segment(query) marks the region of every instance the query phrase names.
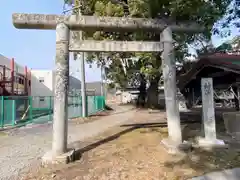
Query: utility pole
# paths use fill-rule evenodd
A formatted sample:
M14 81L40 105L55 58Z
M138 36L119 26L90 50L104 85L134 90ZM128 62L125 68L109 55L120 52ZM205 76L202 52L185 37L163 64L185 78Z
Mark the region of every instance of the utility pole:
M100 69L101 67L101 96L104 96L104 91L103 78L103 65L101 65Z
M85 67L84 52L81 52L77 54L77 59L80 60L80 71L81 75L80 79L81 83L81 91L82 107L82 117L87 117L87 103L86 90L85 73ZM80 7L75 9L74 8L74 13L75 13L80 16L82 15L81 12L81 5L80 0L75 0L74 7ZM79 35L78 40L81 41L83 40L83 33L82 31L78 31Z
M106 96L105 81L104 83L105 79L105 63L103 63L105 62L101 63L101 96Z

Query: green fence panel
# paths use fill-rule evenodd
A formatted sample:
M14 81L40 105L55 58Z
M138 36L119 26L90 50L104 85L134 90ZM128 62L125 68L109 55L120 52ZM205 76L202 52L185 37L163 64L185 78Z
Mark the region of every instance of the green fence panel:
M42 124L52 120L53 109L52 104L53 106L53 98L50 96L33 96L32 99L32 113L33 123L38 124Z
M94 110L95 108L95 113L99 111L101 111L105 109L105 97L103 96L96 96L94 100L95 107Z
M92 115L92 114L96 113L95 102L95 96L88 96L87 107L88 111L88 115Z
M15 113L19 111L17 111L16 100L13 100L11 101L12 105L12 110L13 108L12 115L12 120L11 125L14 126L15 125L16 117L17 117L16 114L18 113Z
M15 126L20 120L24 120L23 115L27 117L27 115L24 115L25 110L26 112L26 107L24 110L24 105L25 101L29 98L25 97L20 97L12 96L14 97L8 96L2 96L0 105L1 107L1 127L10 126ZM27 107L27 102L26 105Z
M96 99L96 111L97 111L101 108L100 105L100 96L97 96Z
M97 110L99 111L104 110L105 106L105 97L103 96L99 96L97 101L98 107L97 105L98 109Z
M14 99L13 106L13 112L12 110L13 115L11 116L15 116L14 121L15 121L16 124L25 124L30 123L32 119L30 111L31 111L31 106L30 97L26 96L21 96L17 97L11 97ZM14 114L15 111L15 115Z
M4 117L4 126L9 126L13 125L13 121L15 121L16 113L15 104L13 99L10 98L12 97L4 97L4 109L3 107L4 111L3 109Z
M82 115L82 107L81 96L69 96L68 99L68 118L71 119L75 118L83 116Z
M13 126L24 125L29 123L40 124L48 122L53 120L53 108L54 102L53 104L54 98L51 96L0 96L0 128L8 126ZM82 117L82 100L81 96L68 96L68 115L69 119L73 118ZM87 96L87 109L88 115L92 115L105 108L105 96Z

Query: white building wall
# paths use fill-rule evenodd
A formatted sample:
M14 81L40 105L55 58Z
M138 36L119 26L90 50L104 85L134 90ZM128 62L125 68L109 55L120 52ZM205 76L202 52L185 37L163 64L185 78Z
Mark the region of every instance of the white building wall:
M31 96L33 96L33 107L38 108L48 108L50 104L50 96L53 96L53 84L54 86L53 79L54 78L53 71L51 70L31 70Z
M52 96L53 94L53 71L51 70L31 70L31 95L34 96Z
M55 74L53 70L31 70L31 96L33 96L33 102L34 107L47 107L49 103L49 98L45 96L53 96L54 88L54 79ZM69 87L69 91L76 90L80 92L81 86L80 80L78 78L71 76L69 78L70 83Z
M51 96L53 95L54 87L54 79L55 74L54 71L50 70L31 70L32 81L31 86L31 95L34 96ZM74 89L76 89L80 91L81 87L81 84L79 79L75 77L71 76L69 78L69 89L70 91Z

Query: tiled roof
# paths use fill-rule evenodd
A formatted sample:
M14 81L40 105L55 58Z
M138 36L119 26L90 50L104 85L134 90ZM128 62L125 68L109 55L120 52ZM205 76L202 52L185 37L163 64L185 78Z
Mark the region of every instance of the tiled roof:
M233 55L222 53L215 53L217 54L213 54L205 56L200 57L200 60L196 62L188 72L177 77L177 85L180 90L184 89L185 86L205 67L209 66L213 66L220 69L224 69L228 71L231 71L235 73L240 74L240 55L236 55L232 54Z

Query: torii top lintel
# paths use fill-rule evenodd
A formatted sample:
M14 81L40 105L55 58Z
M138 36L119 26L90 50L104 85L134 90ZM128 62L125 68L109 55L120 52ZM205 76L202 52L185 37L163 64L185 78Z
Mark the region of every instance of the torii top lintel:
M164 21L160 19L133 18L125 17L105 17L87 16L69 15L71 16L62 15L40 14L32 14L18 13L14 13L12 16L13 23L16 28L21 29L45 29L54 30L57 24L61 22L65 23L69 26L71 30L81 30L85 31L90 30L117 31L137 31L135 30L160 32L168 26L175 32L189 32L196 33L203 32L204 28L199 26L195 23L186 22L175 24L177 23L168 24Z

